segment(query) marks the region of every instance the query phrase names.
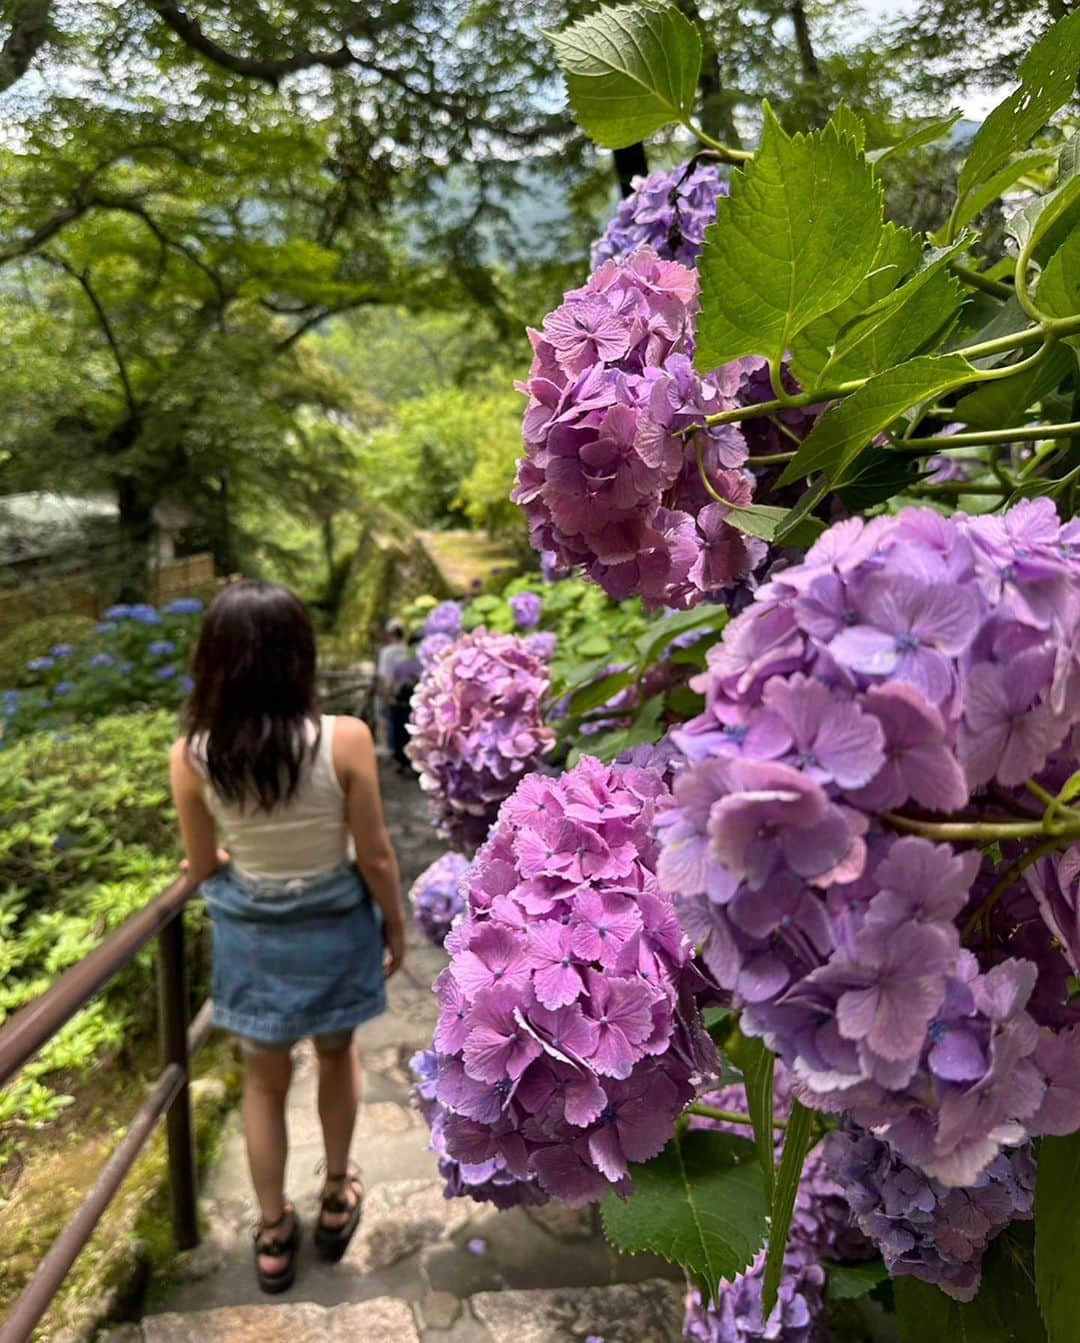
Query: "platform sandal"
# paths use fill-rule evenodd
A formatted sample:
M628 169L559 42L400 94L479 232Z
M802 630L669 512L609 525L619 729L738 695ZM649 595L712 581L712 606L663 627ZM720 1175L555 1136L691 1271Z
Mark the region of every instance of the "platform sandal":
M317 1254L323 1259L336 1263L341 1259L358 1226L362 1211L364 1190L355 1167L350 1167L344 1174L326 1174L326 1185L341 1185L341 1192L328 1193L325 1189L321 1199L319 1216L314 1234L314 1242ZM339 1216L347 1212L348 1218L339 1226L328 1226L325 1221L326 1214ZM356 1202L350 1205L344 1194L345 1188L352 1188L356 1195Z
M254 1233L254 1249L256 1277L261 1291L268 1294L276 1294L288 1290L295 1280L297 1255L300 1242L300 1223L292 1204L285 1204L281 1215L273 1222L261 1222ZM284 1258L286 1262L281 1269L272 1272L262 1269L259 1260L263 1257ZM283 1239L272 1233L292 1215L292 1228L287 1238Z

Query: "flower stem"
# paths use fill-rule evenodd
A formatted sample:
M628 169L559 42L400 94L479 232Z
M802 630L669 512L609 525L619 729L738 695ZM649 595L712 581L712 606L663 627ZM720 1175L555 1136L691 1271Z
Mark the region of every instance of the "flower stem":
M692 1102L687 1109L687 1113L711 1119L718 1121L753 1127L753 1121L748 1113L722 1109L700 1102ZM773 1127L780 1129L787 1129L787 1120L773 1116Z
M954 434L910 439L894 446L905 451L939 451L974 445L1009 443L1014 441L1045 440L1080 436L1080 421L1055 424L1040 424L979 431L961 432ZM749 458L750 462L763 459Z
M683 123L700 142L708 146L723 161L733 164L741 164L749 161L754 157L753 152L732 147L727 145L711 136L691 119L687 118Z
M1004 282L996 280L958 262L951 262L948 267L957 277L970 286L981 290L996 297L1008 298L1013 296L1014 290L1012 286Z
M1048 834L1043 818L1029 822L1009 821L931 822L908 817L892 812L882 814L885 820L899 830L935 839L986 843L1001 839L1018 839L1044 836ZM1058 837L1080 838L1080 819L1076 823L1057 832Z
M966 921L961 932L961 940L966 942L980 922L986 921L998 902L1014 882L1027 868L1044 856L1060 846L1060 837L1053 836L1034 846L1024 854L1010 867L990 891L985 899Z
M746 459L746 465L753 466L760 466L785 463L793 459L795 455L793 451L751 456Z

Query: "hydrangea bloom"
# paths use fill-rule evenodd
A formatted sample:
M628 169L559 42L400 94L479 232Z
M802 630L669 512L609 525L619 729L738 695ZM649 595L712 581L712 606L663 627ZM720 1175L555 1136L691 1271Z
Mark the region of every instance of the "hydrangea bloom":
M482 842L502 800L551 747L555 734L541 722L542 701L550 683L547 665L528 650L523 640L515 635L490 633L481 628L455 641L424 670L413 696L408 754L429 797L432 818L438 832L466 850Z
M767 1319L763 1318L762 1300L765 1254L762 1250L745 1273L722 1285L717 1299L706 1303L697 1289L691 1289L687 1294L684 1336L702 1343L753 1343L757 1340L767 1340L771 1343L822 1343L825 1272L816 1264L799 1267L785 1273L780 1284L777 1302Z
M198 614L203 610L204 604L200 599L192 597L172 599L161 608L166 614L185 615Z
M70 643L59 643L51 647L50 654L53 658L61 659L65 658L71 654L74 650L74 645Z
M529 379L521 388L530 396L522 427L526 454L519 464L513 498L525 508L535 549L552 552L566 569L578 564L614 598L640 594L647 604L687 607L748 575L766 553L763 543L740 532L727 521L731 507L751 502L752 480L742 469L747 444L733 425L698 433L692 443L679 432L731 403L742 376L736 364L702 378L692 367L698 288L696 273L643 247L623 261L605 261L582 288L567 294L562 305L546 317L542 332L529 332L535 352Z
M88 661L88 665L95 668L112 666L115 660L113 656L107 652L103 651L99 651L91 656Z
M150 641L147 646L148 650L152 655L161 656L167 655L175 651L175 645L173 641L166 639Z
M575 1205L596 1199L611 1188L629 1190L629 1163L647 1160L662 1149L702 1070L716 1061L692 998L697 979L688 944L656 882L652 816L667 787L658 772L630 764L610 766L585 756L573 769L556 779L533 773L509 797L467 877L468 915L446 938L451 963L435 982L441 1008L433 1045L438 1057L434 1097L445 1110L440 1133L448 1157L470 1167L495 1161L511 1175Z
M436 605L427 616L423 628L423 636L446 635L455 638L462 632L462 603L452 600L446 600Z
M979 1288L983 1253L992 1238L1014 1220L1033 1217L1035 1163L1029 1146L997 1155L969 1188L948 1188L905 1163L887 1145L868 1133L836 1131L824 1139L829 1171L842 1186L860 1228L879 1247L891 1276L911 1275L934 1284L959 1301L972 1301Z
M448 852L431 864L418 876L410 889L409 896L417 921L430 941L441 946L455 919L464 911L465 901L460 889L462 879L469 866L468 860L460 854Z
M903 832L898 808L953 814L988 784L1006 793L1032 776L1056 779L1080 714L1080 665L1073 651L1080 598L1080 554L1047 499L1018 504L1001 517L952 517L914 508L867 523L855 518L830 527L800 563L774 572L710 654L708 672L692 684L706 694L706 711L672 736L688 760L658 821L663 851L657 871L712 972L743 1011L743 1028L762 1037L794 1069L807 1104L848 1114L886 1139L905 1160L949 1186L971 1186L1006 1143L1080 1127L1080 1094L1063 1079L1080 1062L1080 1029L1057 1026L1033 998L1038 972L1030 936L1001 955L960 939L981 891L980 855ZM1071 899L1056 875L1037 868L1031 873L1054 936L1068 939ZM979 794L980 813L1009 819L994 797Z
M51 669L55 664L55 659L48 656L39 656L28 661L26 665L28 670L33 671L43 671Z
M542 611L542 600L538 595L530 591L524 591L510 596L509 605L517 628L522 631L528 631L534 629L539 622Z
M661 170L633 179L633 193L621 201L603 236L592 245L591 265L594 270L607 260L626 257L641 245L647 245L664 258L693 267L701 248L706 227L715 220L717 197L728 192L714 163L687 161L666 172Z

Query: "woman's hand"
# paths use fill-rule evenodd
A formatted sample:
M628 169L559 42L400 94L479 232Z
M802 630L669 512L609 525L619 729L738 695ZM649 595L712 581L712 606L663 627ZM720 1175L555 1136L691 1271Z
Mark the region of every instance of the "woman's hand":
M391 977L403 964L405 953L405 936L404 921L384 921L383 925L384 957L384 973L387 978Z
M223 848L217 848L217 862L218 866L223 866L228 864L231 860L229 852ZM180 861L180 869L182 873L188 873L190 865L189 861L186 857Z

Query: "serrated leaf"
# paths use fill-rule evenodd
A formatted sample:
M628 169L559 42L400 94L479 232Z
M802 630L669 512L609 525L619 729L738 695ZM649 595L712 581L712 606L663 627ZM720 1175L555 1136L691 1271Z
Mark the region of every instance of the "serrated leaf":
M806 327L792 342L792 369L804 387L820 385L822 371L842 330L853 320L895 289L903 277L907 276L920 262L922 251L919 241L912 232L889 221L885 224L868 274L845 301Z
M1036 293L1036 302L1041 312L1051 317L1065 317L1080 313L1080 228L1072 231L1063 243L1050 257L1041 276ZM1066 337L1066 342L1075 348L1080 348L1080 336Z
M826 1272L826 1298L830 1300L846 1300L862 1298L890 1276L881 1257L862 1263L835 1263L823 1260L822 1265Z
M829 118L828 123L835 131L838 136L847 136L861 153L865 148L866 130L864 122L842 99Z
M596 143L611 149L621 148L647 137L670 122L688 120L695 99L701 61L701 41L695 26L671 3L644 3L605 7L556 33L547 33L566 79L569 100L576 121Z
M786 354L798 332L851 295L870 270L882 231L881 191L870 167L851 142L829 128L806 135L786 136L766 102L763 138L753 160L731 178L730 195L717 200L717 221L708 228L699 266L701 293L696 362L702 372L750 353L778 360Z
M1079 8L1060 20L1029 51L1019 66L1020 86L992 111L979 127L959 176L955 219L959 224L972 217L966 211L967 199L975 188L991 177L1014 152L1023 148L1059 108L1071 98L1080 61L1080 12Z
M963 1303L955 1301L935 1286L907 1276L892 1279L903 1343L927 1343L941 1339L946 1343L1047 1343L1030 1276L1030 1266L1024 1262L1026 1252L1017 1232L1011 1231L996 1237L983 1258L981 1287L973 1302ZM1072 1343L1076 1332L1062 1336Z
M908 408L969 381L975 372L967 360L958 355L918 357L875 376L844 400L833 406L820 417L787 466L778 483L782 486L817 471L824 471L830 480L836 479L861 450Z
M906 153L934 142L947 134L963 114L958 111L943 117L930 119L906 135L893 145L868 153L868 159L875 164L880 163L895 155Z
M775 1176L769 1227L769 1241L765 1263L762 1291L762 1314L767 1320L776 1302L782 1275L788 1235L805 1159L810 1147L815 1125L814 1113L794 1099L787 1123L782 1154Z
M1058 345L1034 365L1014 375L987 382L959 400L954 407L956 419L977 428L999 428L1020 422L1028 409L1040 401L1042 396L1057 386L1073 367L1073 358L1069 351Z
M1049 167L1055 160L1056 156L1053 150L1032 150L1015 156L971 192L965 201L963 218L951 217L947 226L934 237L939 242L947 240L950 233L955 233L977 216L1024 176Z
M807 525L819 521L811 516L812 512L828 493L829 483L826 477L822 476L811 486L807 489L790 511L787 518L777 529L775 540L777 544L798 544L793 538L797 537L801 529Z
M1080 1221L1076 1214L1076 1192L1080 1178L1080 1132L1066 1137L1045 1137L1039 1145L1035 1208L1035 1264L1038 1301L1051 1343L1074 1343L1080 1318L1080 1275L1076 1272L1080 1257Z
M1027 250L1029 255L1038 242L1080 201L1080 137L1074 135L1062 148L1058 161L1058 173L1056 185L1051 191L1029 202L1012 216L1006 225L1006 232L1016 239L1021 251Z
M702 1130L675 1135L661 1154L651 1162L631 1167L635 1192L623 1202L610 1193L601 1205L605 1235L615 1249L628 1253L650 1251L684 1267L714 1297L721 1281L743 1272L760 1249L766 1234L766 1209L761 1172L756 1163L733 1164L731 1144L726 1135Z
M690 631L713 626L721 630L727 622L728 612L724 607L707 603L689 610L668 616L649 628L638 640L636 646L641 656L640 661L642 665L652 665L677 637Z
M820 376L824 382L835 383L872 375L899 364L921 350L953 320L961 305L963 292L959 283L948 275L945 268L969 245L965 238L950 247L929 252L916 272L905 282L874 304L839 332L831 355Z

